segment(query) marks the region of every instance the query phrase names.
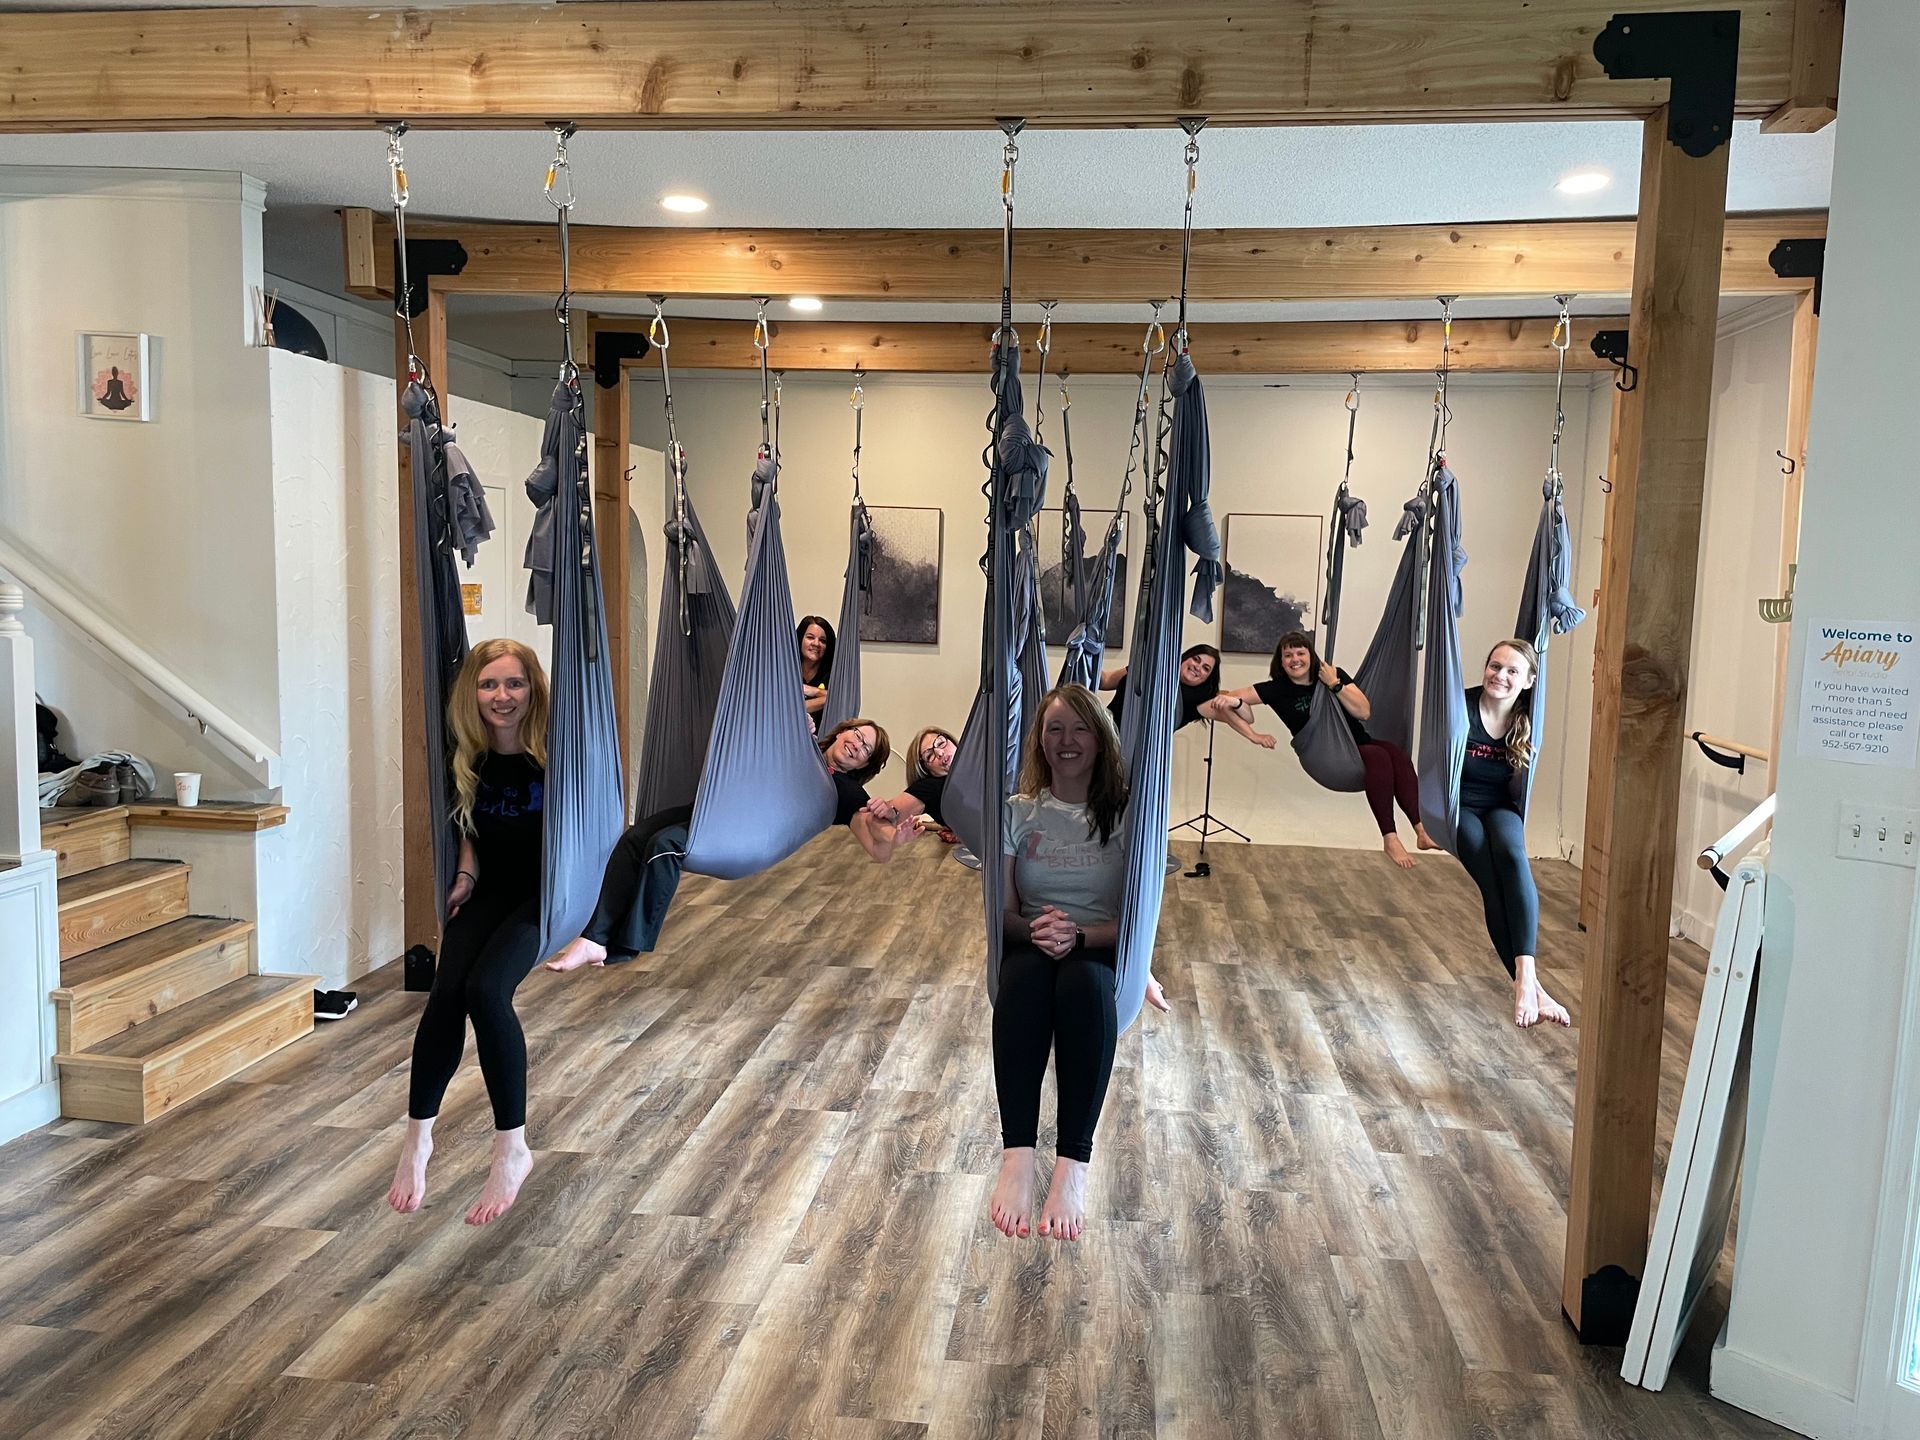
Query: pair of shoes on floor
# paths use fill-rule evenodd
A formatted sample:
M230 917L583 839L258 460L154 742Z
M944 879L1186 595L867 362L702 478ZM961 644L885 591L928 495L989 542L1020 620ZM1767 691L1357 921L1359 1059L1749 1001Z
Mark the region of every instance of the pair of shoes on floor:
M335 1020L343 1018L358 1006L355 992L315 990L314 995L314 1014L316 1020Z

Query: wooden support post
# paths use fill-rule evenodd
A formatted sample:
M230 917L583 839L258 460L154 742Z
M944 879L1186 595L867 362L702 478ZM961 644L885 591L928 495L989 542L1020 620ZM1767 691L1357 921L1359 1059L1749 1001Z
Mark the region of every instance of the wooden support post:
M1837 113L1844 17L1844 0L1796 0L1790 53L1789 98L1762 120L1762 133L1806 133L1818 130L1835 120Z
M628 460L632 435L627 366L621 365L617 385L601 389L593 379L597 337L602 330L632 329L644 322L627 317L594 317L588 321L588 362L582 373L583 382L594 387L593 429L594 447L592 475L596 545L599 556L609 651L612 662L615 712L623 765L623 796L631 796L633 756L629 753L629 677L633 658L628 630L630 555L628 518L630 489Z
M1797 558L1806 465L1806 450L1812 387L1817 348L1819 321L1811 292L1798 298L1794 314L1790 361L1785 453L1792 464L1791 473L1783 477L1779 573L1780 595L1788 595ZM1770 737L1769 794L1777 789L1780 766L1782 724L1788 699L1787 684L1790 625L1783 624L1776 627L1774 707Z
M418 576L414 568L411 460L404 439L398 450L400 625L403 803L403 947L424 944L438 951L439 930L432 845L432 820L426 759L426 725L440 720L425 714L421 640L418 613ZM426 293L427 309L414 321L414 338L440 401L443 422L448 418L446 298L425 279L415 281L415 289ZM399 403L407 387L409 345L406 325L395 317L396 413L404 436L408 417Z
M1562 1304L1584 1342L1624 1343L1648 1241L1683 732L1703 498L1728 164L1727 145L1695 159L1669 141L1664 107L1645 122L1630 328L1639 384L1623 397L1619 454L1613 478L1613 524L1601 610L1605 629L1621 635L1618 719L1592 743L1612 759L1607 876L1597 923L1589 932L1580 1018L1580 1047Z
M1596 634L1592 673L1593 693L1579 925L1590 934L1596 931L1607 873L1614 754L1609 740L1617 728L1620 693L1620 652L1624 637L1612 620L1615 606L1603 603L1614 544L1623 395L1616 384L1610 388L1610 429L1605 471L1610 487L1605 494L1601 566L1601 591L1594 599Z

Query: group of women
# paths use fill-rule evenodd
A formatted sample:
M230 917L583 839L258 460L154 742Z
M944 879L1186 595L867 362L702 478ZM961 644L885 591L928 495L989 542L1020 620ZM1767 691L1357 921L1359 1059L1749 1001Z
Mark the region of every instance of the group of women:
M1004 1156L991 1199L992 1222L1006 1235L1077 1239L1085 1223L1087 1171L1117 1042L1115 979L1129 789L1118 737L1126 670L1101 675L1109 705L1078 684L1050 691L1026 740L1003 839L1005 945L991 1036ZM403 1214L421 1207L435 1119L472 1027L495 1123L490 1174L466 1221L485 1225L512 1205L533 1164L525 1133L527 1056L512 994L538 962L548 689L538 658L519 642L495 638L474 646L449 696L454 808L461 846L435 978L414 1039L406 1131L388 1202ZM1535 956L1539 901L1524 846L1522 807L1532 750L1527 700L1539 663L1526 641L1505 640L1488 653L1481 684L1467 692L1470 733L1460 777L1459 856L1482 893L1489 936L1513 980L1516 1024L1570 1020L1538 981ZM1420 822L1417 779L1405 750L1366 733L1370 702L1345 672L1320 662L1307 635L1290 631L1277 645L1268 681L1222 694L1217 648L1197 644L1181 655L1178 725L1215 720L1269 750L1277 743L1250 723L1254 705L1267 704L1294 734L1305 724L1317 685L1333 692L1365 760L1367 798L1395 863L1413 864L1395 830L1395 805L1411 820L1420 849L1436 849ZM939 726L919 730L905 755L908 783L901 795L877 800L865 788L890 760L890 738L879 723L858 717L832 726L817 742L837 795L835 817L873 861L885 863L926 824L939 826L958 742ZM647 816L625 833L608 861L596 910L583 933L547 962L555 972L616 963L653 947L685 852L691 805ZM816 717L824 704L835 636L822 616L803 617L796 636L805 704ZM1057 1156L1044 1207L1034 1221L1035 1156L1042 1082L1050 1053L1057 1073ZM1165 992L1151 981L1147 1001L1167 1011Z

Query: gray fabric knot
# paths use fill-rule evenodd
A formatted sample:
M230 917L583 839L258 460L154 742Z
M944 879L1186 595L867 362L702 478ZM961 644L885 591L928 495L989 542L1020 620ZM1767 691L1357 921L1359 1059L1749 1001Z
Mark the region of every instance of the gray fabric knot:
M1357 547L1362 543L1362 533L1369 523L1367 506L1364 500L1356 496L1346 495L1337 502L1337 514L1336 521L1346 532L1348 543Z

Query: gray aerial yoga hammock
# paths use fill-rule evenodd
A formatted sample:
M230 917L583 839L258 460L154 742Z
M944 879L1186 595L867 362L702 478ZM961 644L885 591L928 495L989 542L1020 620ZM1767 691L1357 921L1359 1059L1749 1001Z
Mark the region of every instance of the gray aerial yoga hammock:
M550 954L581 933L593 910L606 862L625 825L625 810L601 580L591 521L592 495L587 473L583 403L577 374L570 363L555 389L538 465L525 484L539 511L527 554L531 576L529 608L541 623L551 623L551 698L543 802L542 955Z
M1063 563L1067 566L1069 607L1076 623L1066 643L1059 684L1077 683L1095 691L1099 688L1109 619L1114 598L1119 547L1137 458L1147 430L1148 395L1154 358L1164 353L1166 341L1158 316L1161 302L1154 302L1154 318L1147 326L1136 393L1136 406L1122 486L1099 551L1092 557L1086 555L1080 503L1075 489L1070 431L1070 401L1063 381L1062 425L1067 464L1066 492L1063 501Z
M1345 709L1316 673L1308 676L1311 687L1309 717L1291 743L1304 771L1321 786L1338 791L1357 791L1365 787L1365 770ZM1334 500L1319 658L1333 664L1347 544L1359 545L1367 522L1365 502L1351 495L1344 478ZM1362 692L1368 694L1365 682L1358 676L1354 677Z
M763 440L752 476L752 509L748 519L748 560L732 642L727 655L712 733L689 827L684 869L719 878L742 878L779 863L832 823L837 792L824 764L802 696L793 609L777 499L778 443L767 425L766 323L763 314L755 330L762 358Z
M1125 755L1130 788L1126 817L1126 881L1120 917L1115 1012L1120 1030L1130 1026L1143 1005L1165 882L1171 787L1172 743L1177 717L1185 555L1194 554L1191 615L1206 624L1214 620L1213 598L1222 578L1220 539L1209 506L1210 446L1203 387L1186 352L1182 325L1180 352L1171 369L1170 382L1174 403L1171 453L1159 515L1151 488L1146 496L1147 570L1142 601L1143 623L1137 626L1125 684L1130 692L1123 713Z
M687 455L677 438L668 352L672 342L664 314L658 306L648 331L650 344L660 355L667 435L668 508L664 534L667 543L646 716L637 769L635 812L641 818L692 804L704 766L735 622L734 605L687 490Z
M1571 336L1569 309L1571 295L1560 295L1561 311L1552 340L1558 353L1554 427L1546 475L1542 485L1543 497L1513 636L1530 641L1538 655L1538 668L1529 697L1530 742L1537 757L1543 741L1547 704L1546 678L1549 647L1552 635L1568 633L1586 617L1570 593L1572 554L1562 499L1563 479L1558 464L1559 448L1565 424L1563 404L1565 358ZM1530 763L1513 777L1522 816L1527 813L1536 765Z
M853 500L850 508L849 547L834 656L828 679L827 698L818 721L819 733L824 735L835 725L861 715L861 672L860 617L872 607L874 527L860 491L859 469L865 391L857 372L850 402L856 418L852 463Z
M458 835L452 820L447 719L450 688L469 650L455 550L471 568L479 546L495 529L476 475L441 423L435 393L418 378L409 382L401 402L410 420L403 437L409 452L412 502L412 551L423 662L422 687L436 908L441 925L458 862Z
M1461 522L1457 482L1442 453L1435 455L1426 489L1431 510L1431 545L1427 575L1423 676L1417 764L1421 818L1431 839L1446 851L1455 852L1461 766L1464 759L1469 725L1465 698L1458 624L1462 606L1462 574L1467 558L1461 543Z

